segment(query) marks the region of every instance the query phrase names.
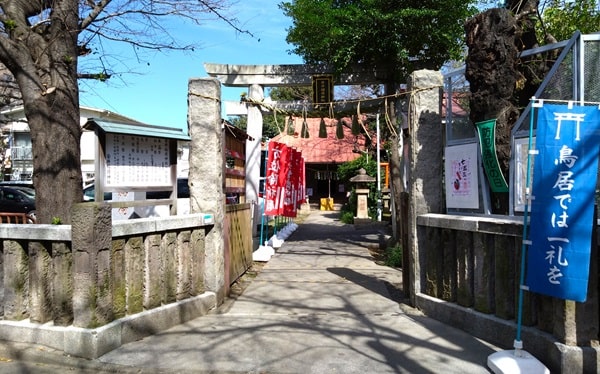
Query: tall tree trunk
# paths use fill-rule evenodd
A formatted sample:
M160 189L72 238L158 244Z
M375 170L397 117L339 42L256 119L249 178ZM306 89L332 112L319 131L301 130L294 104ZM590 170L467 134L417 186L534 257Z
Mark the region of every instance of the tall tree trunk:
M77 80L77 71L78 1L56 0L50 14L50 23L41 25L34 31L24 25L19 24L15 27L10 44L4 44L5 49L10 48L10 52L0 52L0 57L16 78L23 97L24 109L32 137L33 167L33 180L36 191L36 210L38 223L52 223L53 219L66 224L71 223L71 208L74 203L82 201L82 180L80 154L80 146L81 132L79 110L79 96ZM19 19L25 9L14 8L14 19Z
M506 7L515 15L517 32L517 37L515 41L518 52L537 47L538 43L536 32L537 12L539 4L539 0L512 0L507 2ZM540 77L544 77L551 67L552 63L547 63L541 55L533 55L521 59L519 66L517 68L519 72L515 104L519 107L526 107L539 86L539 81Z
M514 103L515 87L519 74L517 70L517 62L518 52L515 41L518 36L515 19L508 9L491 9L472 18L465 25L467 43L469 51L466 63L466 71L465 75L470 84L471 93L470 104L470 120L475 123L487 120L496 119L496 151L501 170L506 180L509 181L509 171L511 132L512 127L518 118L520 113L517 107ZM492 193L492 212L499 214L508 214L509 208L509 198L508 193Z
M523 107L534 93L537 85L534 77L543 76L543 72L526 69L520 72L518 64L518 55L521 51L537 46L535 25L539 0L512 0L507 2L506 9L491 9L472 18L465 25L467 45L469 49L466 65L466 76L471 86L470 117L473 123L496 118L496 147L499 164L506 180L509 181L509 167L511 147L511 131L520 114L519 107ZM500 214L507 214L509 210L509 193L492 193L492 212Z
M389 130L390 154L390 172L391 184L392 202L394 210L394 214L392 217L395 221L395 231L393 234L394 241L401 241L402 232L401 227L402 222L401 211L402 194L404 191L404 184L402 183L401 166L401 156L399 150L399 141L403 140L398 138L398 133L395 102L391 101L387 109L390 122L388 125L394 128ZM385 94L386 96L394 94L396 89L394 84L387 84L385 87Z
M389 140L392 145L390 148L390 167L391 189L394 212L393 219L395 220L394 224L395 230L393 234L393 238L395 242L402 242L403 237L406 233L402 229L402 213L404 210L402 206L402 193L405 192L402 180L401 165L401 157L398 145L401 140L397 135L390 135Z
M33 166L33 181L36 192L36 210L38 223L52 223L55 218L61 223L67 224L71 223L71 208L74 203L81 202L83 194L82 187L82 177L80 157L80 146L81 130L79 122L79 110L78 105L74 105L71 95L64 95L57 91L52 100L38 100L33 103L26 102L26 113L32 136Z

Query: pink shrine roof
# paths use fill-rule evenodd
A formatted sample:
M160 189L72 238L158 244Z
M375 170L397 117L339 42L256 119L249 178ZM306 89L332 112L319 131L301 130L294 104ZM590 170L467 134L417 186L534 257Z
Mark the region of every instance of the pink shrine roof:
M326 124L327 138L319 138L320 118L307 118L306 121L308 126L309 134L309 138L303 138L300 136L302 128L302 118L294 118L294 135L288 135L284 132L270 140L286 144L301 151L306 163L342 163L354 160L360 156L360 152L356 153L352 150L364 150L364 135L354 136L351 130L351 121L348 117L344 119L344 139L337 139L336 134L337 120L326 118L324 120Z

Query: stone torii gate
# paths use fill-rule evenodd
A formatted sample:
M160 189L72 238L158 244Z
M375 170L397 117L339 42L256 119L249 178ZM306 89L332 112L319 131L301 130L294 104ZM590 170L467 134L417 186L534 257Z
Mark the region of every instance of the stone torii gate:
M322 65L304 65L300 64L288 65L233 65L227 64L205 63L204 67L208 75L219 80L225 87L248 87L248 98L251 103L258 103L264 100L264 87L301 86L311 86L315 76L334 75L334 85L355 85L382 84L391 80L391 69L366 69L362 67L356 67L335 77L333 67ZM258 199L260 175L261 145L263 121L261 109L259 105L247 105L247 133L253 139L246 142L246 198L248 202L254 203L253 220L259 216L258 205ZM277 104L283 110L293 112L300 112L307 103L294 102ZM349 104L336 104L336 111L348 111ZM252 222L253 234L256 234L256 224Z

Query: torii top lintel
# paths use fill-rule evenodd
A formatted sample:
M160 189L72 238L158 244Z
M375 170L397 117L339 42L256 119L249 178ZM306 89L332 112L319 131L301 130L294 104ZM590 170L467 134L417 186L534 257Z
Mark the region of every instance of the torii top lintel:
M204 63L205 70L209 76L216 78L225 86L230 87L246 87L255 84L268 87L301 85L309 87L312 83L312 77L318 75L329 74L333 74L333 68L323 65L309 65L299 64L277 65L237 65L210 63ZM389 69L369 69L362 67L355 67L343 73L338 77L334 78L334 84L343 85L379 84L384 83L390 80L392 73Z

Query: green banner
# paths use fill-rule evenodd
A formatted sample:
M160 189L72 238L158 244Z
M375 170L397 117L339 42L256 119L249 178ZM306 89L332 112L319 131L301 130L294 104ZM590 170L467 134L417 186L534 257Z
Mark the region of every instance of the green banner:
M495 144L495 133L496 119L475 123L479 134L483 165L492 191L497 193L502 192L508 192L508 185L501 171L497 156Z

